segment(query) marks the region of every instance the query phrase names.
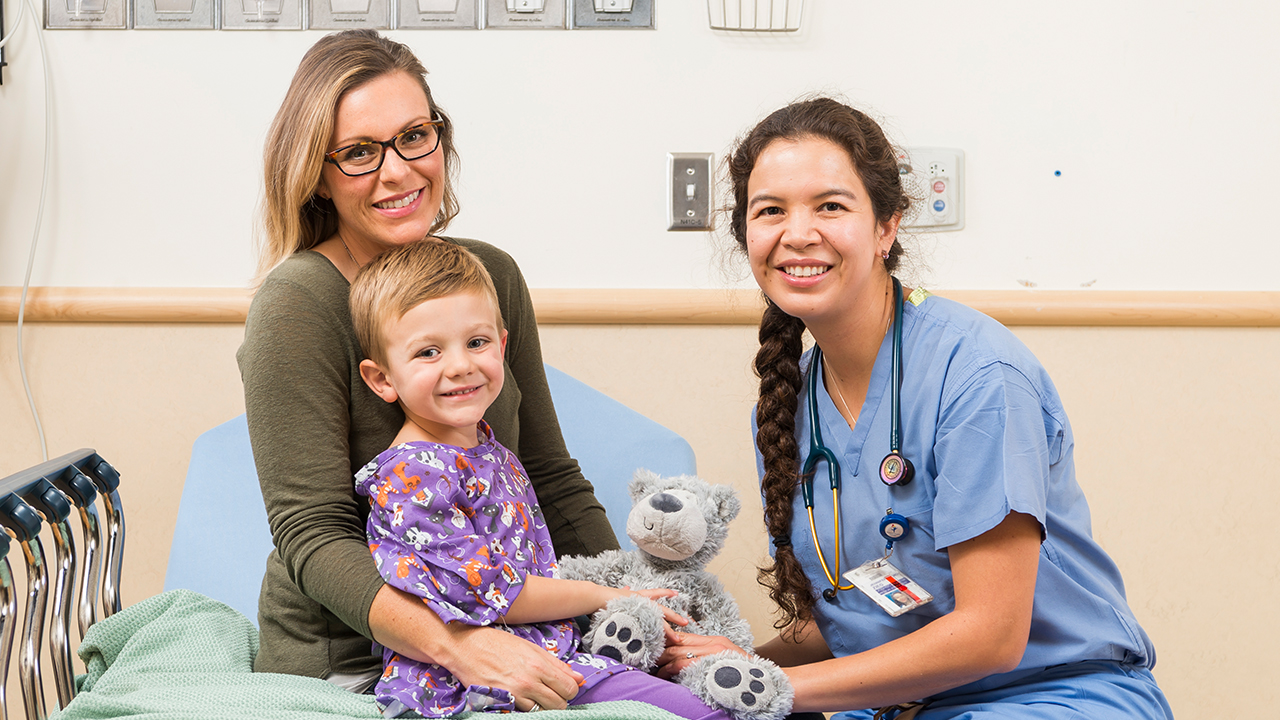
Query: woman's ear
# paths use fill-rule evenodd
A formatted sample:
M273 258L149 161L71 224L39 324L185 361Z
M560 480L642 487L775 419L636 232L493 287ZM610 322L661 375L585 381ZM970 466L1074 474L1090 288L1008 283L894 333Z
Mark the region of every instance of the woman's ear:
M361 376L365 382L375 394L388 403L395 403L398 399L398 394L385 372L373 360L366 359L361 362L359 367Z
M889 253L896 239L897 232L902 218L902 212L897 212L886 221L880 223L880 253L882 256Z
M897 239L897 225L902 222L902 213L893 213L892 217L877 225L879 236L876 249L881 258L887 258L893 248L893 244Z

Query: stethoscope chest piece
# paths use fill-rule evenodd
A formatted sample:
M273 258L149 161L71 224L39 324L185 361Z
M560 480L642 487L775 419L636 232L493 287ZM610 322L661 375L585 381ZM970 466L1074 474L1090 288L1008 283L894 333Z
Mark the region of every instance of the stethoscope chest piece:
M881 461L879 472L880 478L884 484L891 486L904 486L910 483L914 476L914 469L910 461L898 452L891 452Z

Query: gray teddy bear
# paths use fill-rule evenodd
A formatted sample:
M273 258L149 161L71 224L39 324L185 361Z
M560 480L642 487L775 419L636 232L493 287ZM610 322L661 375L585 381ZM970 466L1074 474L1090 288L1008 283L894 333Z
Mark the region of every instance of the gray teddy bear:
M753 634L734 601L716 577L705 569L707 562L721 551L731 522L742 507L733 489L691 476L662 477L641 468L628 486L633 505L626 528L638 551L608 551L594 557L567 556L560 560L561 577L594 582L605 586L638 589L671 588L679 594L659 601L692 621L681 631L706 635L718 635L749 651L753 643ZM792 708L793 690L785 674L772 662L754 655L749 657L730 651L699 658L674 678L709 705L722 707L741 720L782 720ZM584 649L646 671L653 670L665 646L663 615L652 601L635 595L614 600L592 617L591 628L584 637Z

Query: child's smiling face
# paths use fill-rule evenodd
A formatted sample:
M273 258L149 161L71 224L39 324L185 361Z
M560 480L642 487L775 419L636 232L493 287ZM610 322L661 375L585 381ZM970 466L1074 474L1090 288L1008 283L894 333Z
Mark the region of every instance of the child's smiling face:
M396 441L420 439L468 448L477 445L476 425L501 391L504 377L504 355L506 332L498 325L498 310L487 297L477 292L465 292L422 302L397 319L390 320L383 327L386 363L382 368L368 359L362 363L361 370L374 392L389 402L398 401L406 413L406 429ZM417 438L413 425L422 433Z

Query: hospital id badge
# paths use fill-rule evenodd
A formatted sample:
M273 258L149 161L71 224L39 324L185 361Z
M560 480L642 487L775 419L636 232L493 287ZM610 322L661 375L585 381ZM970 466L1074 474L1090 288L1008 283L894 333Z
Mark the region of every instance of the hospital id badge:
M892 617L897 617L909 611L931 602L933 598L931 594L890 563L887 557L870 561L844 574L845 579L853 584Z

